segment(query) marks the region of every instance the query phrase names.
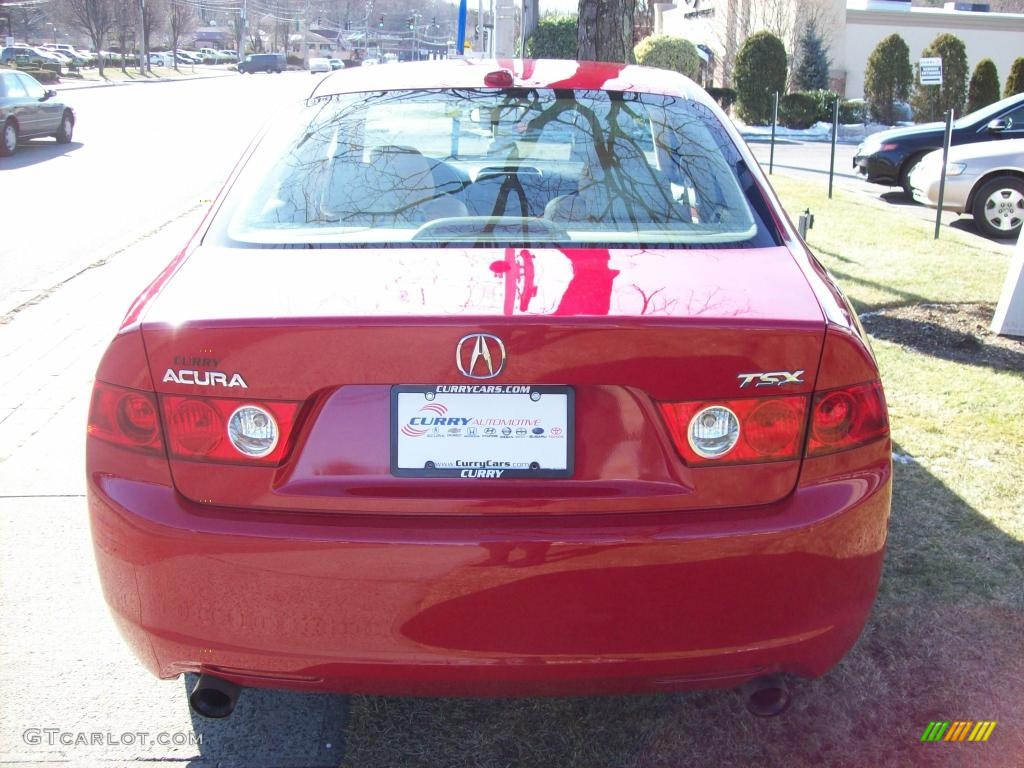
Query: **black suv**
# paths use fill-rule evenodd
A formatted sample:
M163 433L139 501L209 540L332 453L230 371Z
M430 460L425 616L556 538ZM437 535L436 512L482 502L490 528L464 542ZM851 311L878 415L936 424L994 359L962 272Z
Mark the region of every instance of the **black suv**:
M271 72L280 73L286 70L287 66L286 58L284 54L276 53L264 53L260 54L249 54L245 58L238 66L239 73Z
M854 169L865 177L867 181L878 184L903 187L907 195L911 195L909 180L910 173L927 152L943 147L945 123L929 123L911 127L891 129L870 135L859 147L853 160ZM1017 94L963 116L954 121L951 144L958 145L993 140L1024 137L1024 94Z

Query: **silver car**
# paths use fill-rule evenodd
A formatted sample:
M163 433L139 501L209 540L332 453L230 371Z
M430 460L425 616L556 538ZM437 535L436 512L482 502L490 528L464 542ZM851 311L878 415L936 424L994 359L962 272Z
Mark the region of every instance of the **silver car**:
M1015 238L1019 235L1024 217L1024 139L1007 139L951 147L946 168L946 182L943 200L943 209L972 215L977 229L986 236L997 238ZM942 150L936 150L925 156L912 172L909 178L914 200L932 207L937 207L942 166Z
M66 144L71 142L75 123L75 116L72 109L56 99L56 91L45 89L35 78L24 72L4 69L0 71L0 158L14 154L19 140L44 136L54 136L58 143Z

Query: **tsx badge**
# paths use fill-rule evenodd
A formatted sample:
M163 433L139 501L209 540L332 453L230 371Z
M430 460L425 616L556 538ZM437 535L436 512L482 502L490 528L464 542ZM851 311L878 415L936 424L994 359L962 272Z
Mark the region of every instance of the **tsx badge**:
M740 381L740 388L743 388L753 383L755 387L772 386L782 386L788 384L800 384L804 381L800 378L805 371L802 370L792 372L786 371L764 372L746 373L738 374L737 377Z

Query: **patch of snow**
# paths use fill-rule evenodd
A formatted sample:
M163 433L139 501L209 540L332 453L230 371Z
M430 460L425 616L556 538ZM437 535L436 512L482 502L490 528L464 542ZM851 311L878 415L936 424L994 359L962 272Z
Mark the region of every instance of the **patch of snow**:
M804 141L831 141L832 126L831 122L818 122L806 129L796 129L777 126L775 133L777 139ZM872 123L866 124L854 123L840 125L838 130L837 139L842 142L849 143L857 142L872 134L887 130L894 126ZM772 130L770 125L746 125L735 119L736 127L745 138L754 138L761 140L770 138Z

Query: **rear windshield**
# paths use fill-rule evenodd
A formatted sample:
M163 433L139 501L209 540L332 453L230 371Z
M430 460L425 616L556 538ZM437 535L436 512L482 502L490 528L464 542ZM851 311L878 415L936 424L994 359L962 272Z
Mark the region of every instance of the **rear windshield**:
M482 245L559 244L572 247L640 245L675 246L774 245L779 241L749 171L710 108L686 98L650 94L534 89L461 89L438 91L393 91L331 96L310 101L297 119L264 139L233 189L220 236L237 245L361 245L379 247L437 246L456 242Z

